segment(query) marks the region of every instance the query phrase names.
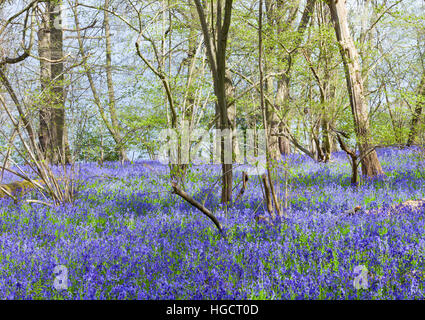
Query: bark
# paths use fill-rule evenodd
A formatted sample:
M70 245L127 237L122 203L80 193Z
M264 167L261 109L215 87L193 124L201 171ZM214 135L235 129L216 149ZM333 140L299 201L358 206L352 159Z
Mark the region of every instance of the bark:
M242 186L238 195L236 199L236 201L240 200L244 193L245 193L247 185L249 178L248 174L244 171L243 170L242 177Z
M411 146L414 142L417 135L417 127L422 113L425 106L425 70L422 75L421 83L420 84L417 90L417 100L416 105L413 116L411 121L410 130L407 142L407 146Z
M189 27L188 47L187 66L187 71L188 79L187 88L188 92L187 97L188 105L185 109L185 119L189 121L192 119L192 113L195 101L194 89L191 82L192 77L191 76L191 68L195 58L196 54L196 37L197 31L195 27L192 23ZM196 18L196 7L191 4L189 0L189 4L190 8L189 11L191 20L194 21ZM195 76L197 72L194 69L193 76Z
M365 97L358 52L352 39L348 25L347 14L347 10L345 4L345 0L329 0L329 5L336 35L338 41L340 46L340 51L344 65L347 85L350 101L351 109L354 121L355 131L359 147L360 155L361 156L370 149L371 143L367 105ZM367 176L371 177L384 174L375 150L372 151L362 158L362 173Z
M351 185L357 185L358 181L358 157L355 151L348 148L343 141L340 135L338 133L337 135L337 139L339 143L341 148L350 158L350 162L352 169Z
M51 70L49 60L51 60L51 50L50 52L51 42L50 21L49 8L51 6L47 3L47 9L42 15L42 20L40 28L37 33L38 37L38 54L40 58L40 80L41 92L43 92L39 108L39 128L38 135L41 151L43 152L44 156L48 162L52 162L53 156L53 151L51 147L53 146L51 124L53 115L53 111L51 107L50 95L49 90L51 75Z
M63 49L63 31L61 26L58 22L60 18L61 12L58 5L51 3L46 3L46 8L42 15L41 27L38 31L38 48L40 60L40 86L43 93L41 103L39 107L39 134L38 132L40 146L47 161L56 164L62 162L69 162L69 157L66 156L65 126L65 114L64 103L65 99L64 84Z
M53 23L61 18L61 11L59 5L50 4L50 13L51 47L51 59L59 62L52 62L51 67L52 95L53 95L52 126L53 146L54 150L53 155L53 163L66 162L65 155L64 132L65 120L64 97L64 88L63 45L63 30L61 24Z
M278 87L276 95L276 99L277 109L284 113L282 114L287 114L289 110L289 95L290 79L290 75L288 71L288 74L285 74L279 77L278 82ZM284 136L279 136L278 139L279 153L286 155L290 154L290 143L288 139ZM287 131L286 127L281 122L276 129L278 132L283 131Z
M275 216L274 213L274 209L272 201L272 197L269 183L268 182L268 178L266 174L263 174L261 177L262 182L264 187L264 191L265 195L266 203L267 210L274 221Z
M262 178L265 189L265 198L266 196L268 210L273 220L275 217L273 207L271 200L272 195L277 213L281 218L282 213L280 209L280 203L278 199L277 194L272 179L271 167L272 159L270 155L270 146L269 137L266 133L265 139L266 153L266 165L267 175L263 173ZM263 82L264 84L263 67L263 36L262 34L263 30L262 26L263 16L263 2L264 1L260 0L259 4L258 33L258 63L260 82L260 106L262 113L262 117L264 129L268 133L269 131L267 120L266 110L264 100L265 100L264 89ZM267 177L268 181L269 184L267 184Z

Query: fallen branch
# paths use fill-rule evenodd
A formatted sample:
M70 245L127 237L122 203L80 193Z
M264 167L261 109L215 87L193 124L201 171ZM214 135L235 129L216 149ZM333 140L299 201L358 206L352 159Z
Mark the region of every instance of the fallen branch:
M346 210L348 211L343 212L343 215L352 216L361 209L361 206L357 206L352 209Z
M258 224L261 221L263 221L270 226L274 226L273 222L271 221L270 221L269 217L264 216L262 215L258 215L260 216L256 216L255 219L257 222Z
M418 211L421 207L421 206L425 204L425 199L419 199L417 200L408 200L399 204L394 204L390 206L390 210L388 212L389 215L392 212L396 212L401 209L404 208L408 207L414 211ZM374 208L372 209L364 211L369 214L373 214L378 212L383 208Z
M408 207L416 211L423 205L425 205L425 199L419 199L417 200L408 200L399 204L394 204L390 206L390 210L388 213L389 215L391 211L396 211L406 207ZM352 209L350 209L342 213L342 215L351 216L352 216L358 212L360 213L361 206L358 205ZM379 212L383 209L380 207L376 208L374 208L367 210L362 211L367 214L374 214Z
M209 210L204 206L200 203L194 199L188 194L185 191L181 190L175 182L172 182L172 186L175 194L179 195L181 197L208 217L209 219L213 221L213 222L222 234L224 237L224 235L221 224L219 222L210 210Z

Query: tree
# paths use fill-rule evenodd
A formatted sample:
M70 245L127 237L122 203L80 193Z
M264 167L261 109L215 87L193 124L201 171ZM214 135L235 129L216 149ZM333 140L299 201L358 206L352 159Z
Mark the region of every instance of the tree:
M314 9L315 0L308 0L298 26L295 26L295 21L300 4L292 2L288 4L280 0L268 0L266 3L266 11L268 22L272 29L271 33L276 34L277 40L272 40L268 47L269 55L276 55L278 59L277 67L273 67L269 62L265 69L277 69L278 76L276 76L277 88L273 105L266 104L267 121L269 126L270 152L271 159L278 160L281 158L281 153L286 154L290 153L289 140L284 136L277 136L280 131L288 132L287 124L282 124L282 114L288 114L289 105L291 72L294 59L302 42L304 33L311 19ZM270 97L274 87L274 79L270 77L266 84L268 94ZM278 37L288 33L294 34L291 38L291 42L287 43L283 43ZM287 18L284 19L286 13Z
M111 56L112 52L111 39L110 28L109 15L108 8L109 10L109 0L105 0L104 7L106 10L104 10L104 25L105 29L106 51L106 73L108 93L109 103L109 110L111 121L110 123L114 133L114 138L116 141L116 150L120 157L121 162L129 161L127 156L125 150L121 135L116 108L116 102L112 74L112 62Z
M78 16L77 8L80 2L76 1L72 9L73 10L79 51L83 61L83 67L93 96L94 102L98 109L100 115L115 143L117 152L119 153L121 162L128 161L121 135L116 112L115 99L112 79L111 60L111 47L109 27L109 21L108 10L107 8L103 10L104 14L104 19L106 43L106 69L109 105L110 114L111 120L108 119L104 104L102 103L100 94L98 88L96 87L92 72L87 60L88 56L83 42L83 37ZM105 0L105 6L109 5L109 1Z
M69 162L69 153L66 154L65 139L65 114L64 99L63 32L61 21L61 1L48 1L40 11L41 22L38 32L38 45L40 68L40 81L42 96L40 103L39 114L39 130L38 135L41 148L47 161L51 163Z
M231 18L233 0L224 0L225 5L223 9L223 0L216 0L215 13L213 2L211 2L212 8L211 16L215 18L214 25L208 26L204 7L202 5L200 0L194 0L197 10L199 19L204 37L208 60L213 79L214 88L214 92L217 99L217 113L219 114L220 124L219 129L226 135L232 136L232 124L228 114L226 92L226 51ZM225 148L225 138L220 134L221 144L222 180L222 186L221 203L227 203L231 201L233 172L232 165L232 143L228 144ZM230 154L230 162L229 159L229 152Z
M371 140L367 107L367 103L364 90L358 52L352 39L348 25L347 14L347 10L345 4L345 0L329 0L328 4L330 8L333 23L337 39L340 46L340 51L344 66L348 92L357 140L361 157L363 157L362 162L362 173L367 176L371 177L384 174L375 150L369 151L372 145Z
M419 120L421 116L422 112L425 107L425 70L422 75L422 78L417 90L417 95L416 100L417 98L416 106L411 121L409 134L407 142L407 146L411 146L413 144L417 134L417 128Z

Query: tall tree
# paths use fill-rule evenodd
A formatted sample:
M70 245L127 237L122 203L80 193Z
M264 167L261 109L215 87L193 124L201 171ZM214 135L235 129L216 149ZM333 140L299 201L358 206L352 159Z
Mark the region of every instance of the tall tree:
M109 12L109 0L105 0L104 7L105 8L104 13L105 41L106 39L106 73L108 93L109 103L109 110L112 128L115 133L116 140L116 151L119 155L121 161L123 162L129 160L126 154L125 150L121 136L118 119L116 108L116 102L112 74L112 50L110 29Z
M226 51L232 11L233 0L217 0L214 7L214 1L211 2L211 14L212 20L210 28L208 25L205 10L200 0L194 0L197 10L206 46L208 60L213 79L214 88L214 92L217 99L217 107L216 109L219 114L221 132L232 135L232 124L228 114L226 92ZM222 190L221 199L222 203L231 202L233 173L232 164L232 143L227 143L225 149L225 137L220 135L221 143L222 181ZM229 152L230 154L230 162L229 159Z
M279 38L276 43L272 40L268 47L269 54L278 56L277 71L278 75L275 80L277 83L277 89L275 94L274 105L266 104L266 111L269 128L270 155L272 159L276 160L280 159L281 153L289 155L290 149L289 141L287 137L287 124L282 122L282 115L288 113L290 93L290 84L293 61L297 53L303 38L304 33L311 19L314 9L315 0L307 0L307 2L298 26L295 25L296 18L300 3L295 1L288 4L284 1L280 0L266 0L266 13L268 22L277 38L283 34L293 32L295 35L290 44L282 44ZM269 97L275 87L273 78L269 78L266 84ZM285 136L277 136L280 131L286 132ZM267 69L277 68L268 64Z
M111 64L111 47L110 36L108 8L103 8L104 16L106 39L106 68L109 103L109 108L111 120L108 119L107 113L101 99L101 97L96 86L92 72L87 60L88 57L86 51L83 40L82 30L80 26L79 16L76 8L79 6L79 2L75 0L75 4L72 8L74 16L79 52L83 60L83 66L93 97L94 102L97 107L102 120L113 139L115 143L115 147L120 156L121 162L128 160L125 151L121 137L120 130L116 113L116 104L113 87ZM109 5L109 1L105 0L105 5Z
M362 74L360 65L358 52L356 48L348 26L347 12L345 0L329 0L328 2L337 39L340 46L340 51L344 66L348 92L350 100L350 104L354 123L355 131L359 148L362 166L362 173L367 176L371 177L383 174L382 168L375 150L372 150L371 138L369 126L369 118L363 83Z
M39 130L38 135L41 148L47 161L51 163L68 162L70 161L69 147L65 138L65 108L64 71L63 40L63 31L61 14L61 1L50 1L45 3L45 7L41 9L41 17L40 26L38 32L38 47L40 67L40 84L42 95L41 102L39 108Z
M46 2L46 7L41 12L41 21L39 29L37 33L38 37L38 51L40 66L40 87L42 92L39 110L39 126L38 137L41 148L46 158L50 161L52 160L54 151L53 146L53 134L51 125L53 116L53 109L51 106L49 87L51 79L51 63L49 62L51 59L51 30L50 18L51 4Z

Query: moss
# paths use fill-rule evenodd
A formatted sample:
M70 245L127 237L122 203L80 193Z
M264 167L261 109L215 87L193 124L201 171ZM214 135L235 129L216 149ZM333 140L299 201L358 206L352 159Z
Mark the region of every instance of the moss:
M34 184L32 182L28 181L18 181L7 184L1 184L0 187L0 198L8 196L7 192L11 194L15 194L19 191L21 191L21 195L22 194L27 190L35 188ZM34 182L36 182L42 185L42 181L38 180Z

